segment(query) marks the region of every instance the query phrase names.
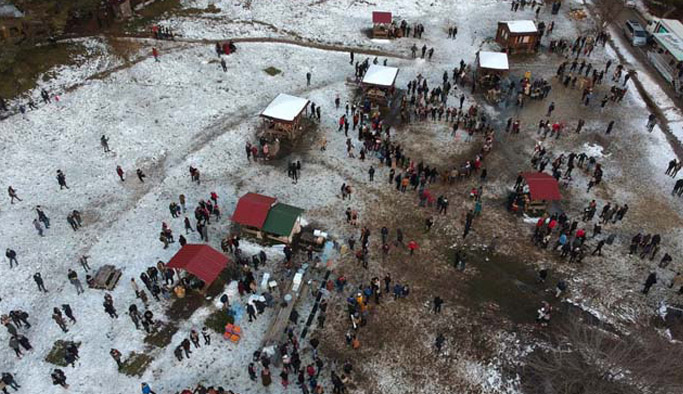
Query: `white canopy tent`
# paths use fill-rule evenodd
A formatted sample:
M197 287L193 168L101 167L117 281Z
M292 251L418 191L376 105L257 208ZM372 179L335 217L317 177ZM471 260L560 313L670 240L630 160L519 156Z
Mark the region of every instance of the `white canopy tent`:
M509 70L509 66L508 57L506 53L500 52L491 52L481 51L479 54L479 67L481 68L494 70L507 71Z
M295 120L307 106L309 102L309 100L281 93L273 100L261 114L264 117L282 121L291 122Z
M377 65L372 64L374 65L370 65L363 78L362 83L368 85L373 85L381 87L389 87L393 86L397 76L399 69L394 67L390 67Z

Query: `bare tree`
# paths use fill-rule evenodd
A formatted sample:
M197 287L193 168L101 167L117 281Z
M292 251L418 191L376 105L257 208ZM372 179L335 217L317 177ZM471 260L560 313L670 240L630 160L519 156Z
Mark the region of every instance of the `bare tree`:
M548 349L539 349L528 355L523 370L522 384L527 394L635 394L639 393L660 394L671 394L683 392L683 376L680 372L680 361L683 357L683 346L669 342L650 327L638 326L629 335L621 336L598 327L592 327L584 324L577 318L569 318L566 326L554 328L558 344Z

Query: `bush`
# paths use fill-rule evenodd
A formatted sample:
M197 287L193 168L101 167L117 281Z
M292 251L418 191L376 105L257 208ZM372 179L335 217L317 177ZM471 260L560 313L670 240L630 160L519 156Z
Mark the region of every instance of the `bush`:
M267 73L268 75L273 76L280 74L282 71L272 66L271 66L267 68L263 70L263 71Z
M234 324L234 317L230 315L225 311L221 309L219 309L209 315L205 321L205 326L213 330L219 334L223 335L225 331L225 326L230 323L230 324Z

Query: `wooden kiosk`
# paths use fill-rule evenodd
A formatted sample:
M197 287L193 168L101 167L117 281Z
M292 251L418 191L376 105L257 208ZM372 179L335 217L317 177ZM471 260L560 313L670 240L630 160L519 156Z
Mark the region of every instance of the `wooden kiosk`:
M537 48L537 44L540 40L540 34L537 27L533 21L529 20L519 20L515 21L508 21L498 22L498 28L495 41L509 54L520 53L531 53L535 52Z
M379 11L373 11L372 15L373 27L373 38L386 39L390 38L390 32L392 21L392 16L391 12Z
M268 128L267 133L277 137L286 137L291 139L295 136L295 132L298 127L303 114L309 104L309 100L281 93L274 99L260 115L260 116L266 120Z
M509 72L509 64L507 54L502 52L492 52L480 51L477 56L477 83L486 88L486 98L489 102L496 103L500 100L501 93L500 82Z
M393 95L395 90L395 83L399 70L399 68L376 65L372 64L367 70L361 82L361 86L366 97L374 103L380 103L387 104Z
M558 201L562 199L557 180L549 174L538 172L527 172L522 174L525 184L523 188L525 204L524 205L524 211L531 214L539 214L547 211L551 201Z
M280 243L291 244L296 236L301 232L301 215L304 211L303 209L279 202L275 198L254 193L247 193L239 199L231 220L236 223L240 224L242 234L246 234L254 236L258 239L267 240Z

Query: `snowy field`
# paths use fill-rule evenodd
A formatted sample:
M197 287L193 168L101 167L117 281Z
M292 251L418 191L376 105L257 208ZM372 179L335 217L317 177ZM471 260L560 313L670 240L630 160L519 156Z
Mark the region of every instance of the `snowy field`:
M32 328L19 330L30 339L35 349L18 359L5 347L0 370L13 372L25 393L47 393L63 391L49 380L53 365L43 361L56 339L82 342L76 368L64 367L71 393L137 393L144 380L158 393L173 393L200 383L225 387L237 393L300 393L295 384L283 390L275 373L271 389L250 382L246 367L272 316L270 309L254 323L243 322L244 340L234 346L213 333L211 346L194 350L191 359L177 362L172 351L194 329L200 330L206 317L218 307L212 304L199 309L186 321L182 321L169 347L158 349L144 344L145 331L135 329L126 312L137 301L129 282L149 266L169 260L178 249L177 242L164 250L158 236L163 221L169 224L177 238L183 231L182 218L171 218L167 205L184 193L189 209L216 191L223 218L209 227L209 244L220 251L220 239L229 232L229 218L239 197L250 191L278 197L279 201L306 208L306 218L327 227L339 239L356 230L342 224L345 206L337 197L340 184L349 183L356 187L353 204L363 219L383 185L367 183L368 163L346 158L346 138L335 129L342 110L334 110L333 98L340 95L342 104L353 99L347 79L354 76L348 53L288 44L263 42L238 43L238 52L225 58L229 70L224 73L212 45L188 43L161 45L160 63L151 57L103 77L91 79L67 93L63 90L97 73L121 65L99 40L85 42L98 56L79 67L55 69L56 77L43 87L60 93L60 101L0 122L0 162L6 187L11 185L23 201L0 208L0 247L16 250L19 267L4 266L6 280L0 284L2 313L18 308L29 312ZM478 49L496 49L492 41L498 20L533 18L532 11L510 13L509 2L497 0L416 2L412 1L268 1L186 0L184 6L203 9L212 4L221 11L194 17L172 17L162 22L186 39L292 38L365 50L376 49L387 53L388 65L401 68L395 85L402 89L421 72L434 86L439 85L443 71L449 71L463 59L471 65ZM302 161L302 177L294 185L281 164L249 164L244 153L245 142L254 142L260 113L280 92L307 98L323 108L318 132L327 136L327 151L320 151L316 144L285 159ZM640 143L635 166L651 165L658 172L637 188L614 190L610 197L637 205L644 189L653 189L651 198L666 199L673 181L662 172L674 154L660 130L641 136L648 114L635 89L629 89L618 124L623 137ZM88 289L80 296L66 278L68 268L76 271L84 283L85 273L77 262L80 255L89 255L93 269L111 263L124 271L119 284L111 293L120 318L112 319L102 310L104 291ZM366 36L373 10L391 10L397 19L426 25L423 40L408 38L380 44ZM516 382L506 382L494 366L467 359L464 377L488 393L511 393ZM125 357L131 352L146 353L155 358L141 378L119 374L108 350L118 348ZM51 318L52 308L69 303L78 321L64 334ZM579 293L574 302L603 313L623 298L612 291L605 299L584 299ZM588 25L559 15L553 35L573 38ZM597 277L602 264L622 265L619 272L631 272L625 259L597 263L575 279L578 286ZM40 238L32 224L37 204L43 207L52 224ZM610 161L627 152L623 146L611 149L586 143L585 149ZM432 61L407 59L413 43L436 48ZM681 251L681 228L674 226L666 237L666 246ZM389 394L406 392L399 377L379 381ZM83 215L84 227L73 232L65 218L74 209ZM152 312L163 321L166 303L150 300ZM627 175L608 165L605 178L607 183ZM40 271L49 293L38 292L32 276ZM202 172L201 186L191 182L188 170L191 165ZM57 169L64 171L69 189L60 190L55 178ZM282 259L281 248L267 248L271 265ZM112 152L103 153L99 143L101 135L107 135ZM445 37L449 25L459 27L456 41ZM590 285L614 289L620 286L607 277L604 282ZM261 247L246 241L242 247L249 256ZM604 127L599 115L586 123L597 130ZM119 181L115 169L118 164L125 170L126 181ZM272 77L262 70L272 66L283 72ZM138 167L147 175L143 184L134 176ZM680 129L680 113L671 108L672 119ZM578 196L574 208L584 205L590 197ZM454 141L443 142L448 149L463 149ZM551 21L549 9L542 10L541 20ZM201 242L195 232L187 236L190 243ZM624 280L641 282L642 266L635 277ZM384 179L389 172L382 168L375 177ZM0 338L8 343L10 335L3 329ZM528 120L529 135L538 119ZM550 79L556 69L545 69L544 75ZM311 86L306 86L306 72L312 73ZM499 109L486 106L493 118ZM512 64L516 76L525 72ZM673 107L658 97L658 105ZM668 281L672 272L660 272Z

